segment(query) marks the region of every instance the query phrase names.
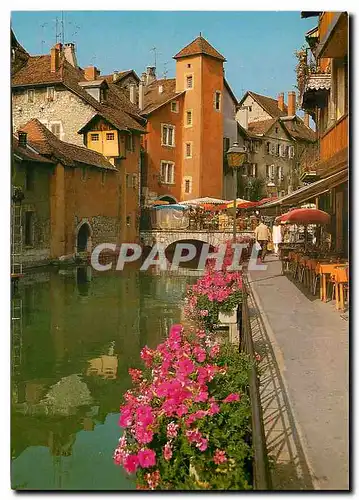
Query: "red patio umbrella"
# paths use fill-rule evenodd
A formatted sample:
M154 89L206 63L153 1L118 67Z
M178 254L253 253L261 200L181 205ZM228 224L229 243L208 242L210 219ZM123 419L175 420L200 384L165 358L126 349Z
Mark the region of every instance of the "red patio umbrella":
M288 212L277 218L280 223L295 224L303 225L314 224L319 224L324 225L330 223L330 216L327 212L317 209L299 208L301 209L295 209Z

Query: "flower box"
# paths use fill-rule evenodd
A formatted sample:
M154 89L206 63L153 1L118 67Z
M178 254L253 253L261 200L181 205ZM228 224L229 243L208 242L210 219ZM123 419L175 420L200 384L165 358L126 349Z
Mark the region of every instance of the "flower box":
M219 316L218 317L219 323L226 324L233 324L237 323L237 307L236 307L229 313L225 313L219 312Z

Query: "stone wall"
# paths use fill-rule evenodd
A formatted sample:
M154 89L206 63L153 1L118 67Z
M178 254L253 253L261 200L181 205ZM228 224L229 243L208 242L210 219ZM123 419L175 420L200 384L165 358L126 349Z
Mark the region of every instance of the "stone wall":
M77 133L89 120L95 114L95 110L76 95L63 87L57 86L55 92L54 101L48 101L47 96L47 88L38 88L34 89L34 102L28 103L27 90L21 89L12 89L12 105L13 127L15 131L32 119L36 118L50 129L51 124L59 124L61 132L59 138L64 141L83 146L83 136Z

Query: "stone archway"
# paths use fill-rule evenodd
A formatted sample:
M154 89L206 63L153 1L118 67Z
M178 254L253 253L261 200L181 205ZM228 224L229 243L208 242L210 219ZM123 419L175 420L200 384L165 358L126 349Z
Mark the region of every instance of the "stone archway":
M167 194L169 195L162 195L157 198L158 201L166 201L170 203L168 204L177 204L177 201L175 197L171 195Z
M92 248L92 239L93 231L91 226L89 222L85 219L78 224L75 233L75 254L83 252L91 252Z

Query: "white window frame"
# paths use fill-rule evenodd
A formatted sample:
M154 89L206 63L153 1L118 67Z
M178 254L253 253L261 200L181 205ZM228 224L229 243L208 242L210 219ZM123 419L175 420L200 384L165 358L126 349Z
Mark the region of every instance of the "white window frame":
M100 136L99 132L90 132L90 138L91 142L99 142L100 140ZM95 138L94 140L94 136L97 136L96 140Z
M35 101L35 89L28 89L27 92L27 103L34 103ZM30 93L33 93L31 94L32 96L32 100L30 100Z
M49 101L51 102L55 100L55 93L56 95L55 87L51 86L52 87L47 87L47 101ZM50 94L52 93L53 95Z
M106 132L106 141L115 141L115 133L113 132ZM111 138L107 137L110 135L113 137Z
M60 120L53 120L48 122L48 128L52 134L53 133L59 140L63 140L63 135L64 135L62 123ZM59 138L52 130L52 125L59 125L60 131Z
M283 166L279 166L278 169L278 180L282 181L283 179L284 181L284 168Z
M193 125L193 109L187 109L185 113L185 128L191 128ZM188 117L190 114L191 119L191 123L189 125L188 121Z
M166 124L164 123L162 124L161 125L161 144L162 146L171 147L175 147L175 126L170 124ZM167 130L172 129L172 144L168 144L169 135L168 131L166 134L166 141L164 144L163 139L164 131L165 127Z
M165 160L161 160L160 171L161 184L174 185L175 183L175 163L172 161Z
M184 86L185 90L192 90L194 87L194 74L192 73L186 73L185 76L185 84ZM190 87L188 87L188 78L192 77L192 86Z
M260 142L256 140L254 140L253 143L253 149L255 153L258 153L260 149Z
M214 107L215 111L220 112L222 107L222 95L221 91L216 90L214 94ZM217 95L218 97L218 109L217 106Z
M191 141L186 141L184 144L184 155L185 159L190 159L192 158L193 150L193 142ZM187 154L187 146L191 147L190 148L190 155Z
M177 101L171 101L171 112L176 113L180 112L179 111L179 102ZM175 109L173 109L173 105L175 105Z
M292 145L291 144L288 148L288 157L292 159L292 157L293 159L295 155L294 152L294 146Z
M257 177L257 163L253 163L251 164L250 165L249 172L249 176L254 178Z

